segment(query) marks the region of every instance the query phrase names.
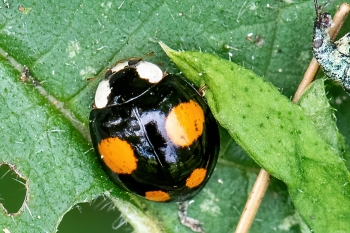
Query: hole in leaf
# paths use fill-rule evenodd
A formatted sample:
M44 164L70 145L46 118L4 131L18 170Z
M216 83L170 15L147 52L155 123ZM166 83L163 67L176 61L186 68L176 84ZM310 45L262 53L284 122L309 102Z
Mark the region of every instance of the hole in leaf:
M58 233L76 233L79 228L79 232L90 233L102 232L107 233L129 233L134 232L132 227L121 217L121 213L114 205L111 200L101 195L90 203L80 203L72 207L72 209L65 214L61 222L58 227Z
M19 214L18 213L25 202L27 190L27 180L21 176L19 172L15 168L14 166L6 164L0 164L0 205L4 210L6 214L11 215Z

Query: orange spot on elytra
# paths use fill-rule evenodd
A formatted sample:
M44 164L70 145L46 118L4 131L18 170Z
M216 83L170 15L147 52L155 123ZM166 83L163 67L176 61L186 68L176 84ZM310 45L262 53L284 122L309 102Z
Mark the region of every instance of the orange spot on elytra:
M191 100L188 102L182 103L175 107L172 108L166 120L165 127L167 134L171 140L175 145L183 147L191 145L203 132L204 117L204 113L201 107L195 101Z
M189 188L194 188L201 184L204 180L206 175L207 170L203 168L196 168L186 180L186 186Z
M162 202L170 200L170 195L167 193L163 191L157 190L159 191L149 191L145 193L145 198L152 201Z
M131 174L137 167L137 161L138 161L130 144L116 137L117 138L107 138L102 140L98 145L98 149L104 163L113 171L119 174Z

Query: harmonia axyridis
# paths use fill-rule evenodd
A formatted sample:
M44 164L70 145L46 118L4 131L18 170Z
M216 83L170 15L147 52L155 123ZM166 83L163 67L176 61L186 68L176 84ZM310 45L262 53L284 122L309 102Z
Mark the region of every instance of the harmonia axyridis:
M316 13L316 19L314 25L313 50L314 56L324 71L327 76L336 81L341 83L345 89L350 90L350 33L348 33L343 37L336 42L332 42L328 33L332 26L332 16L328 13L324 13L320 12L321 7L318 5L317 0L314 0L314 2Z
M208 180L216 164L219 150L219 137L218 126L209 109L202 97L193 86L183 79L177 76L163 73L161 69L154 64L140 60L130 60L118 64L106 72L105 79L100 82L96 92L94 106L90 114L90 131L94 147L104 169L113 182L121 187L149 200L161 202L172 201L182 201L190 198L197 194Z

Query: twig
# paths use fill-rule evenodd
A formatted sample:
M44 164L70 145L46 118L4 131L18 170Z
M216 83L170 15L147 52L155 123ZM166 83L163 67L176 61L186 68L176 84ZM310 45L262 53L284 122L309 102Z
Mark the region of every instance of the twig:
M303 78L294 96L292 101L295 103L299 100L302 94L307 87L313 80L318 70L319 66L319 64L315 58L312 58L312 59L307 69L304 74Z
M244 210L241 217L237 227L235 233L247 233L254 219L256 213L264 196L269 184L270 176L268 172L263 169L261 169L257 178L255 182L249 197L244 208Z
M270 175L263 169L261 169L253 187L244 209L239 222L235 231L235 233L247 233L252 223L267 189L270 179ZM315 58L313 58L310 63L299 86L293 99L294 103L298 101L301 95L309 84L311 83L315 76L319 67L319 65ZM332 40L336 37L340 29L348 15L350 11L350 5L346 3L343 3L335 14L333 20L334 25L329 32L329 34Z

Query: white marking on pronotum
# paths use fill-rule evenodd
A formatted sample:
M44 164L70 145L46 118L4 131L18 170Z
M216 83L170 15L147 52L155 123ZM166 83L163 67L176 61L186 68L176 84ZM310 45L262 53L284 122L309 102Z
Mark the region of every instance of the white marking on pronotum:
M132 60L128 61L125 61L117 64L111 69L112 73L116 73L128 67L132 67L135 68L140 78L144 79L151 83L158 83L163 77L163 73L161 69L156 65L152 63L145 61L131 62L129 62L134 60ZM106 79L105 79L100 82L96 91L95 98L95 107L99 109L102 108L106 107L108 103L108 98L111 93L110 83L109 82L109 78L108 78Z
M96 91L95 98L95 106L98 110L99 109L106 107L108 103L109 98L108 98L111 93L111 91L109 79L111 77L107 77L107 78L101 81L98 86ZM112 73L120 72L119 71L127 67L128 65L128 61L126 61L118 63L111 69Z
M144 61L141 61L137 63L136 68L137 71L140 76L140 78L148 80L151 83L158 83L163 77L163 73L161 69L156 65L152 63Z
M158 83L163 77L163 73L161 69L156 65L152 63L145 61L141 60L134 64L130 65L130 67L135 67L140 77L140 78L148 80L151 83ZM129 66L129 61L125 61L117 64L111 69L113 73L117 72Z
M123 69L128 66L128 61L126 61L118 63L111 69L113 73L117 72Z
M95 100L95 106L98 110L99 109L106 107L108 103L108 96L110 95L111 91L110 87L109 80L102 80L99 84L97 90L96 89Z

